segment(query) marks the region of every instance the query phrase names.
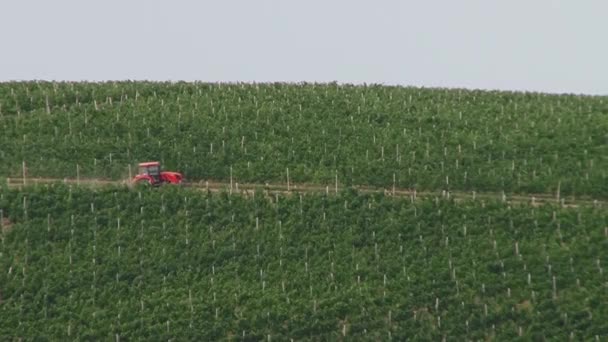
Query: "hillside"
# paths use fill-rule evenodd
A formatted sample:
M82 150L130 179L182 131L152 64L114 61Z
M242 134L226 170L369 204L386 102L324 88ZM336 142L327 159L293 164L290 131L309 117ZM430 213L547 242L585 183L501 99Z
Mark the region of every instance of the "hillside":
M409 200L344 191L337 196L303 195L265 197L261 192L250 198L167 187L142 193L124 188L91 189L56 186L1 191L0 206L5 216L0 253L0 336L14 338L99 339L256 340L416 339L433 340L511 340L521 336L526 339L598 339L608 334L607 283L605 266L608 262L608 218L605 209L511 206L496 202L471 201L457 204L443 199Z
M425 190L480 191L514 194L544 193L573 198L608 198L608 97L393 87L375 85L363 86L328 84L226 84L129 82L107 83L0 83L0 176L22 177L24 161L26 177L127 179L129 168L144 160L161 160L167 168L182 171L190 181L209 179L263 184L267 182L286 183L288 172L291 182L319 184L364 185Z
M0 84L0 340L245 340L249 341L352 340L604 340L608 335L608 280L605 269L608 261L608 97L337 84L230 84L137 82L87 83L21 82ZM126 186L139 161L160 160L166 169L183 172L186 184L146 189Z

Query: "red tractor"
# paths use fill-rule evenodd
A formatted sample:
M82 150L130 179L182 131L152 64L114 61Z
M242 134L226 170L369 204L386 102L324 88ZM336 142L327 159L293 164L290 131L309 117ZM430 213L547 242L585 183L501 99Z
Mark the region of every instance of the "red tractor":
M181 173L175 172L165 171L161 171L161 167L160 162L155 161L153 162L149 162L139 163L139 173L133 178L132 183L139 185L145 185L158 186L164 183L175 184L181 184L183 177Z

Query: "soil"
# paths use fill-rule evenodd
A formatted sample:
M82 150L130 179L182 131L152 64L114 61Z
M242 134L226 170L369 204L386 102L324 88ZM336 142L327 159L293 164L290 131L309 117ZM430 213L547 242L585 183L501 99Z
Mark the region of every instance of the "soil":
M3 234L9 233L13 226L13 223L7 218L2 218L2 222L0 222L1 232Z
M522 311L531 311L532 309L532 305L530 301L529 300L525 300L517 304L516 305L517 310Z
M389 196L410 198L414 200L418 197L435 197L452 198L456 201L473 200L502 200L510 204L520 204L527 203L537 207L546 203L560 204L565 208L575 208L581 206L591 206L605 208L608 204L607 200L579 199L557 199L553 194L518 194L506 195L496 192L432 191L418 191L414 189L398 188L386 188L366 186L356 186L353 188L362 193L382 193ZM252 195L254 191L260 190L269 195L278 193L282 194L305 193L321 193L334 194L336 190L335 184L327 185L296 183L285 184L275 183L266 184L228 182L213 180L203 180L198 182L182 183L184 187L196 188L204 191L217 192L226 191L232 193L238 193L247 196ZM83 178L77 179L32 178L25 181L21 178L10 178L6 180L9 187L23 187L24 185L61 183L81 186L100 187L111 185L117 186L124 185L130 186L132 184L127 180L87 179ZM339 186L338 190L345 189Z

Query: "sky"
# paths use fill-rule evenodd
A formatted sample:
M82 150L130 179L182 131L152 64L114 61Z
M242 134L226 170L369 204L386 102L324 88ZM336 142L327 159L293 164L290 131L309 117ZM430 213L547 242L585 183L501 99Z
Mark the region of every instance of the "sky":
M0 0L0 81L19 80L58 80L81 81L127 80L255 82L317 82L368 83L413 86L513 90L608 95L608 0L592 0L443 0L368 0L212 0Z

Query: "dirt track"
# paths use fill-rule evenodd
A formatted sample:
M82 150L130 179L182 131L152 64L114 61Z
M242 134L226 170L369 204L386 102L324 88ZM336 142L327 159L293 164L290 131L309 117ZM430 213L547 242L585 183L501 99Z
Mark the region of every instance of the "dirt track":
M565 207L592 206L603 208L608 207L608 202L604 200L597 200L586 198L573 198L569 197L559 198L555 195L545 194L509 194L491 192L435 191L417 191L413 189L393 188L384 188L365 186L352 187L361 193L383 193L388 196L405 197L414 200L418 197L445 197L452 198L457 201L466 200L500 200L510 203L528 203L534 205L540 205L544 203L559 203ZM271 183L261 184L231 182L204 181L184 183L182 186L214 192L225 191L231 193L251 194L256 191L262 191L269 194L282 193L321 193L334 194L344 189L344 187L333 185ZM10 187L19 188L25 186L60 183L92 187L115 186L128 186L132 184L127 180L77 179L37 178L6 178L6 184Z

